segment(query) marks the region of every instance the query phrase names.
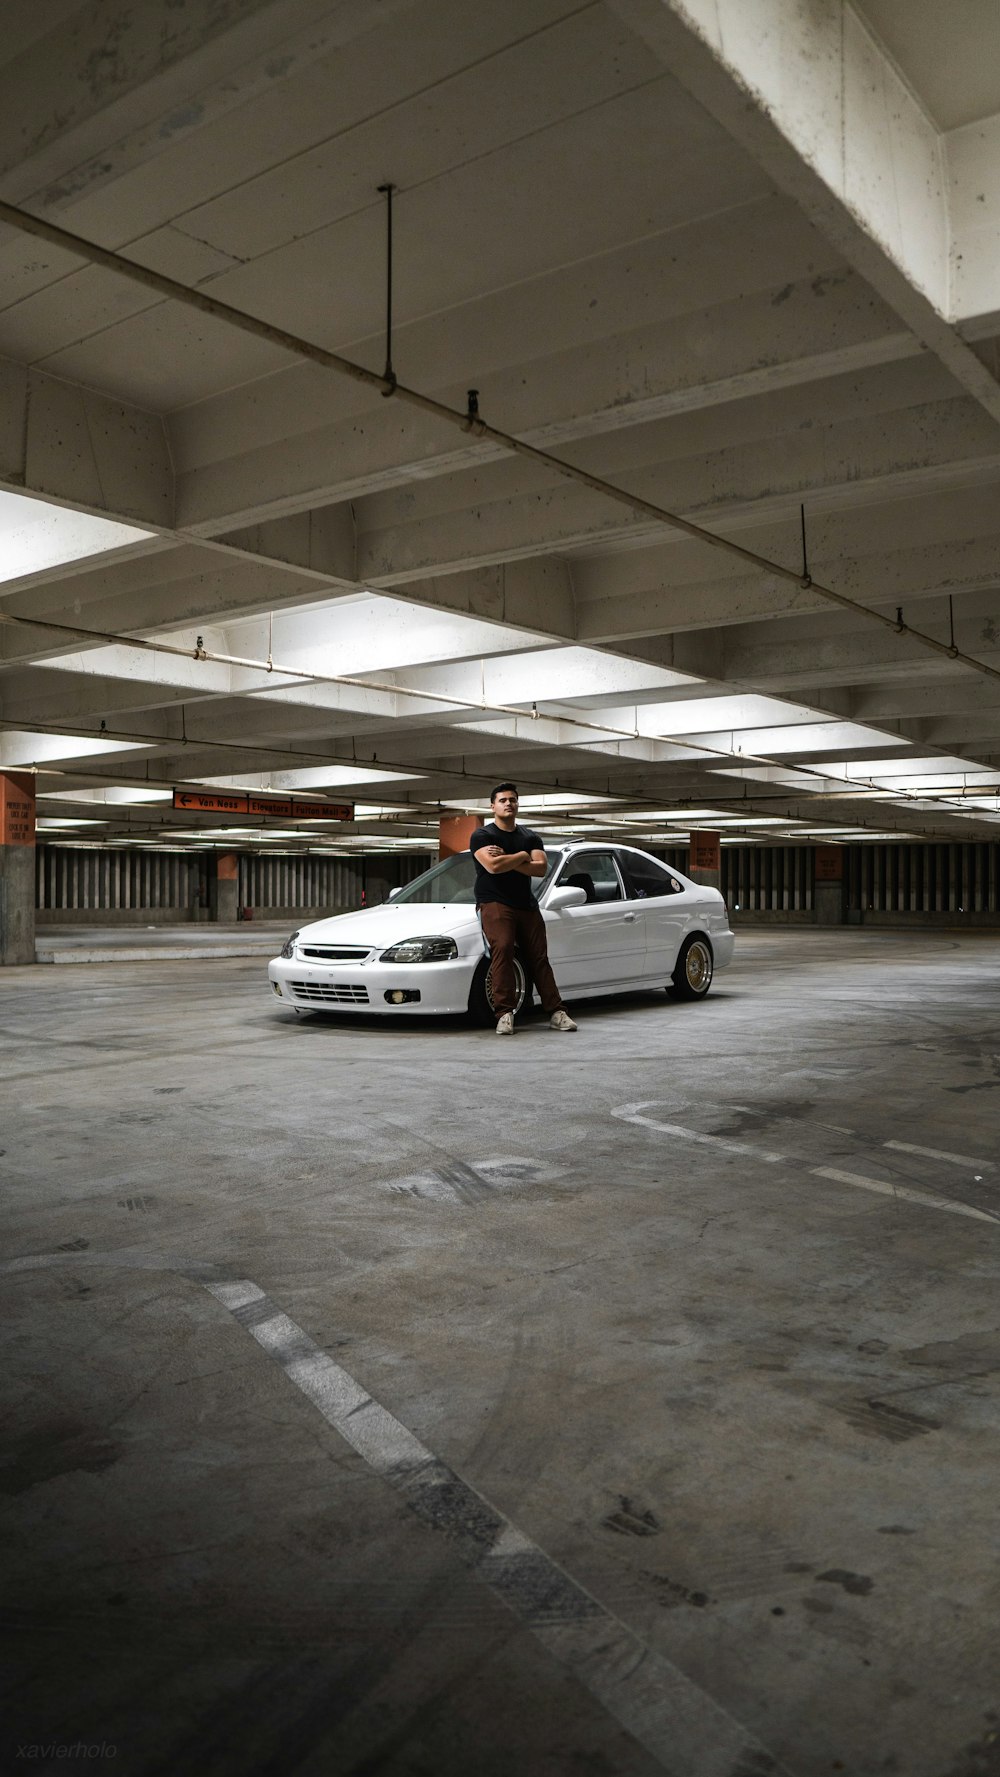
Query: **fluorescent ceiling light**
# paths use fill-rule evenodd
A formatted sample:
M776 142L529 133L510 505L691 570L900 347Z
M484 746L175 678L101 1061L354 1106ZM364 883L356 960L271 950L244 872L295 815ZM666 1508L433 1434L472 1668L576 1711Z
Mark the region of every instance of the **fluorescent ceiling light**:
M826 722L833 719L807 706L783 703L781 700L758 694L723 695L686 699L642 706L637 714L640 733L668 738L711 733L727 730L744 734L755 729Z
M46 817L36 819L36 828L40 830L47 830L58 831L99 825L104 826L108 825L105 821L86 819Z
M0 766L13 769L45 764L57 760L96 758L148 749L152 743L110 740L84 735L64 735L56 736L25 731L12 730L0 735Z
M52 505L47 502L8 492L0 492L0 581L9 581L92 556L127 547L152 538L156 533Z
M918 775L943 777L948 775L976 774L983 769L978 763L951 756L908 756L903 757L857 760L826 761L822 769L828 773L853 779L898 779Z
M48 800L60 800L79 803L95 803L103 805L148 805L172 799L172 791L167 789L118 786L98 787L94 786L73 790L65 790L39 792L39 796Z
M797 727L762 729L736 736L736 740L745 742L745 751L780 756L789 753L824 752L839 749L848 750L864 746L909 747L914 743L906 739L868 726L846 722L829 721L821 724L810 724ZM854 765L853 770L861 771L862 767Z
M318 794L325 788L340 789L363 784L376 785L390 781L413 781L424 773L394 771L375 766L368 767L332 764L289 771L217 776L199 776L187 781L210 789L287 797L307 791L311 794Z

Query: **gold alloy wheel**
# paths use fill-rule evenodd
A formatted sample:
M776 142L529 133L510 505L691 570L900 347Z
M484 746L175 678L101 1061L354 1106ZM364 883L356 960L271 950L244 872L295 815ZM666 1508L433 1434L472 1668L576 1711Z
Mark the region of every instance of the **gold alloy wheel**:
M711 983L713 971L713 963L711 953L703 941L696 939L688 946L684 959L684 971L686 983L693 994L703 994Z

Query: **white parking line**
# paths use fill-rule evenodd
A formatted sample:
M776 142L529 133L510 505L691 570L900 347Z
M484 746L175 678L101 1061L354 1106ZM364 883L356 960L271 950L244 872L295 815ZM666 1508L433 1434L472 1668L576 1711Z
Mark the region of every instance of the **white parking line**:
M770 1163L784 1163L787 1156L764 1150L752 1144L732 1141L698 1132L682 1126L664 1122L638 1114L644 1109L644 1104L621 1106L611 1113L616 1117L634 1123L647 1126L692 1142L722 1149L731 1152L746 1155Z
M901 1199L966 1217L985 1221L997 1225L998 1217L959 1201L955 1201L891 1182L830 1168L817 1167L810 1169L810 1175L858 1187L880 1195Z
M446 1534L458 1555L591 1695L671 1773L697 1771L700 1777L730 1777L737 1771L789 1777L785 1767L677 1667L656 1652L562 1569L470 1484L440 1460L249 1280L204 1285L276 1362L330 1424L384 1480L401 1493L410 1509L429 1527Z
M982 1220L996 1226L1000 1220L999 1216L953 1199L895 1183L832 1168L805 1166L808 1176L819 1177L972 1219ZM690 1141L727 1151L741 1153L771 1164L804 1165L801 1161L745 1143L738 1143L692 1130L642 1114L654 1101L641 1101L612 1109L614 1117ZM885 1142L883 1146L973 1166L988 1165L988 1163L898 1142Z
M976 1167L991 1169L995 1166L995 1162L896 1140L888 1140L882 1145L886 1148L940 1160L971 1168Z

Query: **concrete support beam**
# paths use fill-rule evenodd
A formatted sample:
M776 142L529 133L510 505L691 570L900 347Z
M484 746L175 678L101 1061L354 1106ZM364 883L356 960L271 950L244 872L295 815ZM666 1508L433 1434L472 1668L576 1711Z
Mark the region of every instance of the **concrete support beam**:
M697 830L691 832L689 838L689 874L699 886L721 889L721 846L719 831Z
M0 361L0 484L12 491L37 494L91 513L154 529L173 524L173 475L163 423L157 416L5 359Z
M947 170L940 135L847 0L760 0L751 8L742 0L608 0L614 11L640 34L679 81L801 207L870 284L995 420L1000 420L1000 385L951 325Z
M949 132L946 141L951 226L950 303L952 315L969 338L979 338L985 330L1000 331L1000 114Z
M0 772L0 966L34 963L35 957L35 779L30 773Z
M220 852L210 859L209 885L210 918L217 923L231 925L236 922L238 915L238 888L239 860L236 852Z
M669 422L639 430L586 466L627 486L634 493L718 529L784 518L793 536L801 501L814 515L995 482L1000 475L1000 429L970 401L940 396L919 360L878 372L883 394L868 381L861 399L856 388L828 389L820 416L811 400L797 411L775 396L752 412L704 414L697 430ZM487 478L459 477L447 486L438 483L406 493L375 496L359 507L358 576L368 585L401 591L408 582L442 570L470 570L496 562L590 547L660 543L671 534L667 525L633 516L616 500L534 468L508 463L491 470ZM702 545L706 562L715 553Z
M814 914L817 925L839 925L844 923L846 907L845 899L844 854L842 847L834 845L816 845L814 849Z

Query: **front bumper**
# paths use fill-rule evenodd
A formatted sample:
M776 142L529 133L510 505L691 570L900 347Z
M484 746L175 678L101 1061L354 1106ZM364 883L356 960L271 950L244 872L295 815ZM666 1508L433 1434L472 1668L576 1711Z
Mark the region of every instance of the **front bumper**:
M310 1009L374 1015L438 1015L464 1013L468 1007L471 985L479 957L474 955L440 963L388 964L378 961L326 963L279 958L268 964L268 975L275 1003L299 1011ZM399 1003L385 997L396 992L420 995Z

